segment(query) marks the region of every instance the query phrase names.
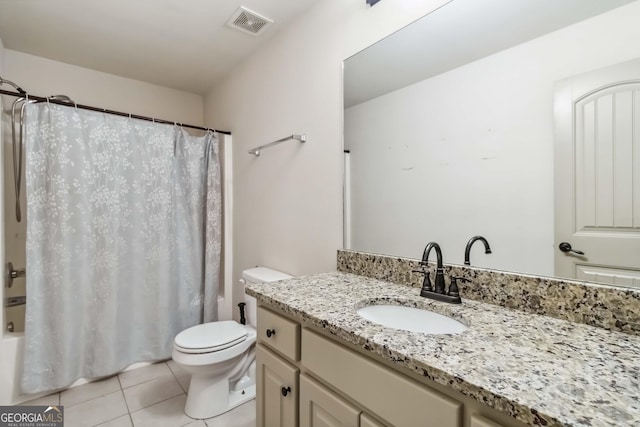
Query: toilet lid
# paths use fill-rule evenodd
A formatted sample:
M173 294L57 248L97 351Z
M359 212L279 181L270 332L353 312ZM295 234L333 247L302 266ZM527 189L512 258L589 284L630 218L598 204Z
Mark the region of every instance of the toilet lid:
M247 331L245 327L234 321L218 321L197 325L180 332L175 338L174 342L175 346L188 353L198 353L218 351L232 346L245 340L247 335Z

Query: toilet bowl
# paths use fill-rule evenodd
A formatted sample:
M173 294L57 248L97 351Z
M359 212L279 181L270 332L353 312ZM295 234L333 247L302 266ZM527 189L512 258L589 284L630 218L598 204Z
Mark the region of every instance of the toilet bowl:
M255 349L256 335L255 324L257 311L255 299L245 294L248 324L244 325L231 320L212 322L197 325L180 332L174 339L172 358L180 367L191 375L191 379L184 411L189 417L197 419L212 418L255 398ZM261 283L292 278L289 275L263 267L257 267L242 272L242 283Z

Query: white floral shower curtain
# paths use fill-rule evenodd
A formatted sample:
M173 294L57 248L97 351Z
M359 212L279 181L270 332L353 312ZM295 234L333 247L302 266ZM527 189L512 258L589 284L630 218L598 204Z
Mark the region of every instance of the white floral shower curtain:
M183 128L45 103L27 105L26 155L27 235L26 251L27 293L24 369L22 379L23 392L32 393L66 387L78 378L95 378L112 374L135 362L170 358L174 336L180 331L202 321L216 320L221 244L221 205L218 142L214 134L209 132L203 137L191 137Z

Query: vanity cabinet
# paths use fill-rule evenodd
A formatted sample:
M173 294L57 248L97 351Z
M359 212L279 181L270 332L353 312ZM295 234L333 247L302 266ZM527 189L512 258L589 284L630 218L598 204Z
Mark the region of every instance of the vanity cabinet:
M433 387L402 374L394 369L317 332L260 305L258 309L257 378L257 427L299 426L304 427L374 427L397 426L452 427L521 427L525 425L435 382ZM488 418L499 420L503 424L497 424Z
M485 418L477 415L472 415L471 418L470 423L470 427L503 427L503 426Z
M264 344L277 352L294 363L300 360L300 324L261 307L257 310L257 326L258 324L257 336L258 342Z
M384 427L384 425L380 423L367 414L361 414L360 419L360 427Z
M370 408L378 416L395 426L411 426L458 427L462 425L462 404L427 387L393 371L382 365L308 329L302 329L302 366L313 374L345 395L353 399L365 407Z
M258 426L289 427L298 427L298 386L299 370L294 366L281 359L263 345L258 344L256 350L256 420Z
M299 370L297 363L300 353L300 325L296 322L260 307L257 314L256 377L256 406L257 410L256 419L258 426L281 427L295 427L299 425L298 418Z
M300 427L358 427L360 418L361 412L358 408L338 396L303 373L300 378Z

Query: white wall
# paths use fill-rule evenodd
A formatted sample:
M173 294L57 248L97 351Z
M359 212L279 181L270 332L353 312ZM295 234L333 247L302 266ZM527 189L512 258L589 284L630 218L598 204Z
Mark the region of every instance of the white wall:
M639 1L607 13L351 108L345 110L345 146L351 150L352 170L353 249L418 258L426 242L433 240L441 244L446 262L462 264L465 244L472 235L483 234L493 247L493 255L484 255L480 244L473 250L472 265L553 276L554 251L553 220L553 110L554 82L583 72L640 57Z
M16 83L29 93L40 96L48 96L56 94L65 94L78 103L166 120L198 125L203 124L203 97L198 95L147 83L47 59L11 50L4 49L4 77Z
M344 59L446 2L442 0L386 0L371 8L362 0L323 0L275 36L271 43L242 64L223 82L207 94L205 101L206 125L228 129L233 132L234 158L234 281L238 280L241 270L257 265L265 265L296 275L336 270L336 249L342 248L342 63ZM257 159L246 152L251 148L280 138L293 133L307 133L308 143L288 142L264 151ZM236 298L242 291L237 287Z

